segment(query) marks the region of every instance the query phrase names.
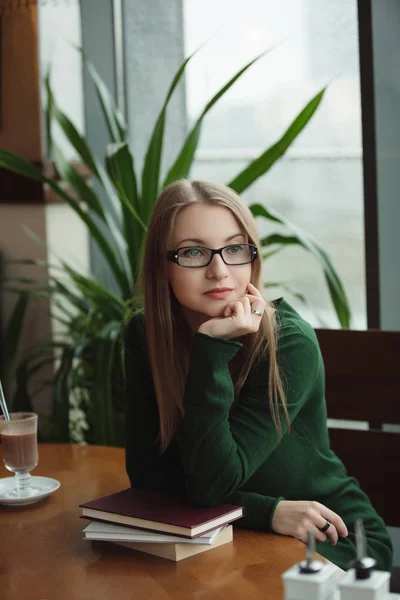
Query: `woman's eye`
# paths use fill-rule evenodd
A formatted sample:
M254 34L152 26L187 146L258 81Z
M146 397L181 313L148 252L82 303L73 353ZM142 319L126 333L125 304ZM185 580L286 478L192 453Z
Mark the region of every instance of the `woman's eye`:
M242 250L242 246L240 245L234 245L236 246L231 246L228 248L228 252L232 254L236 254L241 252Z
M185 253L183 253L185 257L194 258L196 258L200 256L201 254L201 250L198 248L188 248L188 249L183 252Z

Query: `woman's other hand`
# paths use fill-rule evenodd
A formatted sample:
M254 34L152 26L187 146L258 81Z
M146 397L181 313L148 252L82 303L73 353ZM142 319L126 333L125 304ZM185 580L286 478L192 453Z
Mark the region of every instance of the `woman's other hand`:
M272 521L272 529L277 533L294 537L305 543L307 542L308 532L311 531L314 535L316 541L323 542L328 538L332 546L336 545L339 537L346 537L348 533L347 527L339 515L329 509L321 503L313 501L287 501L282 500L277 504ZM327 521L330 521L330 526L324 533L320 531L325 526Z
M199 327L198 332L214 337L226 339L233 339L247 334L256 332L259 328L261 320L261 316L268 308L266 302L257 288L249 283L247 289L248 291L245 296L239 298L233 302L229 302L224 311L224 316L208 320Z

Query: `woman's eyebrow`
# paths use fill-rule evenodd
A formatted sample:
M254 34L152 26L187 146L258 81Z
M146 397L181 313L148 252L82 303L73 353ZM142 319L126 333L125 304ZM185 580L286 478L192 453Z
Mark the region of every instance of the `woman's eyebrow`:
M205 244L204 240L196 238L185 238L178 243L177 246L178 247L185 242L195 242L199 244ZM240 236L245 238L245 235L242 233L237 233L227 238L224 243L228 242L235 238Z

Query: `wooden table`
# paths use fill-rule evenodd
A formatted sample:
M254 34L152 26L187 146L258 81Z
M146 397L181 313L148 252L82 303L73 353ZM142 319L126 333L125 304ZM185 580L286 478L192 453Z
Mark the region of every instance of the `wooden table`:
M104 542L90 542L82 539L82 529L88 523L78 518L80 514L79 504L128 487L129 483L124 466L124 451L117 448L90 446L44 444L39 446L39 464L32 474L53 477L61 482L60 489L37 504L25 507L0 507L0 596L2 600L149 600L178 599L237 600L284 599L280 574L304 557L304 545L292 538L234 528L234 542L176 563ZM10 476L1 463L0 477Z

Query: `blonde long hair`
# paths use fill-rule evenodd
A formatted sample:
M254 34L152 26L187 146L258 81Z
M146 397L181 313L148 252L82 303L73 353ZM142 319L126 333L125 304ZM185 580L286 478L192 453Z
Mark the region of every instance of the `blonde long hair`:
M159 412L160 424L159 444L162 452L168 447L184 414L183 393L189 364L192 333L168 282L166 256L171 247L175 221L180 210L194 203L224 206L232 212L243 232L248 238L248 242L260 247L255 221L251 212L234 191L225 186L206 181L191 181L183 179L170 184L160 195L154 207L148 229L143 262L140 275L138 293L144 300L144 312L146 336ZM252 366L269 353L269 408L280 438L282 434L281 410L289 421L283 388L276 357L278 329L275 310L269 302L268 308L262 316L259 330L255 333L244 336L240 339L244 346L230 364L236 402ZM261 260L259 254L252 264L251 281L258 289L262 289Z

